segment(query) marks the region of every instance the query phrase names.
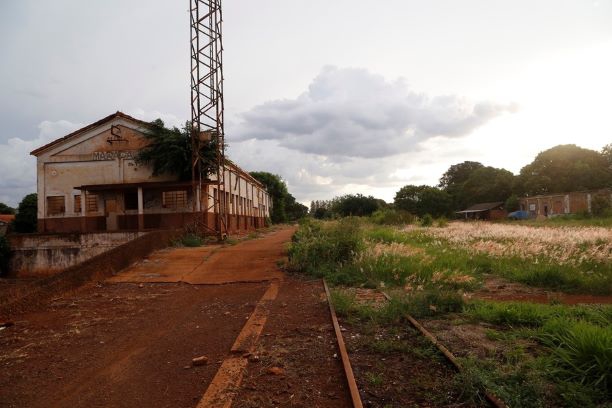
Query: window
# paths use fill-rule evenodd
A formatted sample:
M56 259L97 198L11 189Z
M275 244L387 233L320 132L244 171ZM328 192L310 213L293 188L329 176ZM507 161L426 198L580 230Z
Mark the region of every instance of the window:
M125 210L137 210L138 208L138 194L137 190L129 190L124 193L124 204Z
M180 191L173 191L163 192L162 201L162 206L165 208L174 209L185 208L187 205L187 192L184 190Z
M81 195L74 195L74 213L81 213L82 209L81 202Z
M47 196L47 215L63 215L65 212L65 196Z
M97 195L91 194L87 194L86 197L86 211L89 212L97 212L98 210L98 199Z

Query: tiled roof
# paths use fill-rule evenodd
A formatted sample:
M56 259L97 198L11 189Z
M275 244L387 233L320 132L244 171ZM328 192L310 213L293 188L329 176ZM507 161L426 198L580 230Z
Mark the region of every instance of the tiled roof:
M0 222L9 223L15 218L15 215L9 214L0 214Z

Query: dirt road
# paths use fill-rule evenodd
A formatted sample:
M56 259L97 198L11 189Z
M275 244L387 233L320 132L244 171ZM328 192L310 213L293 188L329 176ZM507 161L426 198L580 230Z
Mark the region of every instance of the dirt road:
M238 389L231 389L235 406L275 406L282 401L284 406L349 406L349 397L343 377L342 365L337 358L329 316L325 311L320 284L285 277L276 267L293 230L283 229L260 238L225 247L217 246L188 249L170 249L159 252L106 282L95 283L55 299L43 311L17 316L13 326L0 331L0 407L197 407L214 378L217 386L223 388L215 376L228 359L245 358ZM246 326L258 327L256 309L265 293L269 293L271 282L278 284L278 293L265 309L266 319L248 352L236 354L230 351ZM193 367L192 358L206 356L209 363ZM269 372L273 365L279 370Z

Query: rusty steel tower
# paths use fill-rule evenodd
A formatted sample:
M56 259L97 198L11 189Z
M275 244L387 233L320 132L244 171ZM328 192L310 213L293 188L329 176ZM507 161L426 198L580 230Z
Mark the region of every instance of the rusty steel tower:
M223 239L227 234L228 224L228 206L225 190L225 157L224 124L223 77L222 13L221 0L190 0L191 64L191 89L192 157L193 203L194 211L200 214L213 208L215 215L215 223L214 230L219 239ZM215 149L216 180L209 182L202 181L202 159L200 152L203 146ZM202 186L205 186L207 196L210 184L216 185L216 192L210 196L212 203L207 209L202 207Z

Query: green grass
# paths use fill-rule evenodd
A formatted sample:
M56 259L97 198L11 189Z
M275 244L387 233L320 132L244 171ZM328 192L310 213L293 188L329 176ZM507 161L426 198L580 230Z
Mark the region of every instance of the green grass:
M179 244L186 247L197 247L202 246L205 242L203 238L197 235L193 234L186 234L180 239Z
M610 390L612 385L612 306L570 306L558 304L535 304L520 302L496 302L474 301L465 304L461 291L478 289L486 275L491 274L528 285L570 292L612 295L612 263L585 262L579 265L559 264L553 259L538 259L538 263L515 257L494 257L484 253L471 253L432 236L422 229L403 231L396 228L369 224L362 220L348 219L327 223L308 221L301 224L289 251L289 270L326 278L331 284L374 288L384 286L393 296L391 301L378 309L356 303L354 292L349 289L332 289L332 299L338 314L353 324L401 328L407 328L406 313L421 319L443 318L451 312L456 325L463 321L494 325L486 331L487 340L506 345L499 353L477 360L465 359L466 371L460 381L464 383L463 396L466 401L479 402L485 386L514 407L561 406L591 407L611 399ZM377 353L394 352L413 353L398 343L387 339L373 342L367 346ZM398 252L367 252L368 247L377 243L406 249ZM550 222L578 223L586 220L555 220Z
M503 331L487 331L488 339L507 340L512 341L511 336L506 337L506 333L520 337L528 337L536 340L546 349L546 354L539 359L540 366L531 367L531 371L537 371L539 376L544 377L556 384L558 394L567 404L578 406L589 401L588 406L603 400L612 398L612 313L612 306L599 305L579 306L548 305L514 302L490 302L478 301L466 305L464 314L473 321L492 323L503 327ZM514 360L506 361L510 365L520 363L523 359L519 356Z
M598 305L571 306L563 305L550 305L520 302L471 301L464 309L464 314L472 320L513 327L521 326L534 327L541 327L553 319L578 320L603 327L612 323L612 306Z
M601 216L603 217L588 216L580 214L574 215L565 215L556 217L548 218L544 220L523 220L513 221L509 220L497 221L498 222L537 227L612 227L612 216Z

